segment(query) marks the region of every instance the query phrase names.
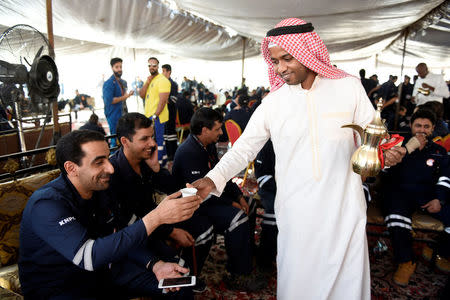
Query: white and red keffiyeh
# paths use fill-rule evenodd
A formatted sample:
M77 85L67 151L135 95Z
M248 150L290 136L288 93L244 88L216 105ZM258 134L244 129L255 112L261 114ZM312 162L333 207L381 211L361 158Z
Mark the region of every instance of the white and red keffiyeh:
M328 50L319 36L316 32L312 32L286 34L273 36L266 36L263 40L261 47L262 54L268 66L269 80L272 92L281 87L285 82L279 75L275 73L271 59L269 48L272 44L276 44L285 50L298 60L303 65L309 69L326 78L335 79L351 76L347 73L331 65ZM284 20L277 24L275 28L307 24L305 21L297 18L290 18Z

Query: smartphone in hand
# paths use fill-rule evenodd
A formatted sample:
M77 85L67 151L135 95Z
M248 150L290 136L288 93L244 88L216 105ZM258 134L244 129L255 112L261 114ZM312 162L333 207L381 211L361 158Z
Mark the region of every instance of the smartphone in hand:
M196 283L196 277L194 276L187 276L185 277L171 278L161 279L159 282L158 288L162 289L165 288L172 288L190 286L194 286Z

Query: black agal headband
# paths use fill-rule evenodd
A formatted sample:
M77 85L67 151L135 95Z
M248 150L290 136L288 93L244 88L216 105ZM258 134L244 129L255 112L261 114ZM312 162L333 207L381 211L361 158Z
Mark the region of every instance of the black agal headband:
M280 27L272 29L267 32L266 36L276 36L288 34L292 34L303 33L311 32L315 29L314 28L311 23L308 23L300 25L288 26Z

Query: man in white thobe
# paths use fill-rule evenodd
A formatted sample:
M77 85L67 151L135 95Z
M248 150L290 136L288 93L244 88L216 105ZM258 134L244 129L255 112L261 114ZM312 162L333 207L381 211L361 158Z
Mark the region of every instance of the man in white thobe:
M412 96L417 106L425 103L431 101L437 101L443 104L443 98L447 98L450 96L448 87L442 75L434 74L430 73L426 64L424 63L419 63L416 68L416 72L418 73L419 77L415 82Z
M351 171L350 159L356 148L354 134L351 130L340 128L344 124L356 123L363 127L371 121L374 115L374 110L359 80L338 69L331 66L327 50L310 23L292 18L283 21L268 33L262 44L262 52L269 68L269 77L272 88L270 93L254 113L241 137L214 168L202 179L193 183L199 190L200 196L204 197L210 192L217 194L221 192L227 180L244 168L248 162L253 160L268 139L272 139L276 158L275 171L278 188L275 203L275 214L279 230L277 263L278 269L277 294L279 299L370 299L370 279L368 253L365 230L366 220L366 209L361 177ZM401 160L403 151L391 149L385 156L388 165Z

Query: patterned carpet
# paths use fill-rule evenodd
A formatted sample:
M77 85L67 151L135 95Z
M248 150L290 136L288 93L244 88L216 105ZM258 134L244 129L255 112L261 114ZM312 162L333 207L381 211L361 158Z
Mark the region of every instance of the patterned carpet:
M369 237L370 260L371 266L371 287L372 299L382 300L407 299L440 299L439 295L445 286L448 276L430 267L428 263L422 260L418 260L418 266L415 273L411 278L409 286L404 288L400 287L393 283L392 279L392 275L395 270L392 255L392 250L388 239L382 238L383 242L388 246L388 250L375 255L373 249L379 238L377 237ZM207 284L207 288L202 294L196 294L195 299L199 300L208 299L217 299L221 300L232 299L276 299L276 273L274 272L265 289L257 293L249 293L232 291L226 289L221 279L225 272L226 253L224 248L223 237L219 235L216 243L211 250L203 271L203 278ZM256 238L259 235L260 227L257 225ZM416 246L418 251L421 246L419 242Z
M234 291L226 289L225 285L221 280L226 271L225 270L225 264L227 258L224 245L224 239L222 235L218 235L216 240L217 242L212 248L209 256L202 271L203 275L202 276L207 285L207 289L202 293L196 295L195 299L199 300L204 299L217 299L219 300L234 299L244 300L249 299L276 299L276 273L274 272L267 283L267 287L258 293L251 293ZM256 235L255 235L257 243L259 239L260 227L257 223ZM260 219L256 221L260 224Z
M416 272L412 275L408 287L401 287L395 284L392 280L392 276L396 269L396 267L393 262L393 254L389 239L385 238L381 238L388 247L388 250L379 254L375 255L373 251L375 245L379 238L369 237L369 249L373 249L370 254L371 272L371 279L372 299L440 299L439 296L448 280L448 276L442 273L421 258L421 254L423 243L416 242L414 246L415 253L418 258Z

